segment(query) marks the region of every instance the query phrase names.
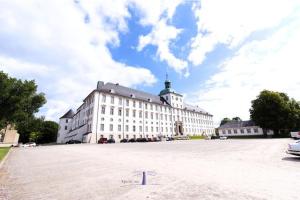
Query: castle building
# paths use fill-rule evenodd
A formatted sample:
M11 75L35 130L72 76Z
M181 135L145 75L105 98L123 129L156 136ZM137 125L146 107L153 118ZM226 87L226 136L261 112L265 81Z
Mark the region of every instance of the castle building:
M96 143L101 138L114 139L118 143L121 139L144 138L155 138L194 135L210 135L214 134L213 119L212 115L199 107L186 104L181 94L175 92L171 87L171 82L166 80L164 89L157 95L155 95L116 84L110 83L105 84L101 80L97 84L97 88L90 93L83 101L82 105L74 112L70 110L60 118L59 123L60 127L58 132L57 143L64 143L70 140L78 140L85 143Z

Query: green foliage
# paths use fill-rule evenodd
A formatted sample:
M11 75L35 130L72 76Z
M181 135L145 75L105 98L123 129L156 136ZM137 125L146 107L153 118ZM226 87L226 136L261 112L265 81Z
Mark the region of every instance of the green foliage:
M0 128L6 127L5 126L10 123L14 123L17 124L23 121L29 120L30 118L34 118L34 113L38 112L41 106L46 103L46 100L43 93L37 93L37 86L33 80L29 81L26 80L24 81L10 77L6 74L0 71Z
M250 117L256 124L265 129L269 129L274 130L275 135L279 136L279 132L287 132L291 130L298 130L300 127L299 121L300 119L300 107L299 103L294 100L289 98L287 94L273 91L263 90L256 99L252 101L252 106L250 110Z
M235 117L231 119L226 117L227 118L223 118L221 121L220 126L226 124L227 122L236 121L241 121L243 120L239 117Z

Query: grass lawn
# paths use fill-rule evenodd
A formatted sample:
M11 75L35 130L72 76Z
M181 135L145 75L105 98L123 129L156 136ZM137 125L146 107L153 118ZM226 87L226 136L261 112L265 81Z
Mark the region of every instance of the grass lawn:
M193 140L201 139L205 139L205 136L189 136L190 139Z
M11 147L0 147L0 161L3 159L8 152L10 148Z

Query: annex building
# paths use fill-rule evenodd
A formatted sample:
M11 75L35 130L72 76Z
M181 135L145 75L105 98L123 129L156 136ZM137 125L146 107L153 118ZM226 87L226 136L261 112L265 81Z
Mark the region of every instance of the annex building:
M97 88L90 93L83 101L82 105L74 112L70 110L60 118L59 123L60 127L58 132L57 143L64 143L70 140L78 140L87 143L96 143L101 138L114 139L118 143L121 139L144 138L155 138L194 135L210 135L214 134L213 119L213 115L209 113L197 106L194 106L184 103L183 95L176 92L171 88L171 82L166 80L164 89L157 95L155 95L109 82L105 84L101 80L97 84Z

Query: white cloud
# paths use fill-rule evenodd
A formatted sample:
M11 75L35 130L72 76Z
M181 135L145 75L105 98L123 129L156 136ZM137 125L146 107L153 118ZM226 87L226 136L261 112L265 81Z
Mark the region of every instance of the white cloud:
M183 72L185 77L190 76L187 68L188 64L185 60L177 58L170 50L170 43L176 39L182 30L168 24L168 23L172 18L176 10L176 7L184 1L178 0L176 1L153 1L149 1L149 3L144 4L144 1L141 5L140 1L138 1L136 3L137 8L143 11L144 15L141 20L141 24L146 25L152 25L153 27L150 33L139 37L139 43L137 49L138 51L142 51L147 45L152 45L157 46L157 55L161 61L166 61L168 65L181 75Z
M219 66L220 71L210 78L199 92L195 93L193 101L198 103L215 115L215 119L218 124L223 117L230 117L239 116L243 119L249 119L249 111L251 104L251 100L255 99L261 90L265 89L283 92L286 92L289 96L300 100L299 87L300 89L300 81L299 77L300 71L300 62L298 52L300 52L300 14L291 16L289 21L277 29L264 40L255 40L242 46L233 57L229 58Z
M66 111L67 107L78 105L87 94L95 87L98 80L117 82L127 86L133 86L139 84L152 85L156 80L155 76L147 69L143 67L135 67L114 61L107 47L108 43L115 45L119 44L118 32L127 32L127 28L126 19L130 17L128 10L129 1L118 1L112 6L111 2L101 1L79 1L79 4L72 1L63 1L59 0L49 1L11 1L1 2L0 13L0 41L1 45L0 50L0 70L4 70L12 76L16 76L20 78L35 78L39 86L39 90L45 92L47 96L48 102L45 106L46 117L55 120ZM85 22L87 15L89 20Z
M281 22L286 18L297 5L299 6L299 1L295 0L275 0L277 1L267 0L262 1L258 0L251 1L245 0L238 1L234 0L221 1L217 0L201 0L201 6L195 6L194 11L197 19L198 33L192 40L191 47L192 48L188 58L194 65L198 65L202 64L206 57L207 53L212 52L215 48L217 44L224 44L231 48L237 47L239 45L254 32L263 30L277 26Z

